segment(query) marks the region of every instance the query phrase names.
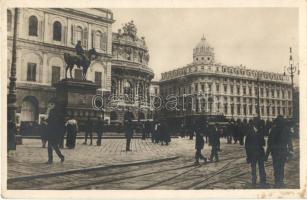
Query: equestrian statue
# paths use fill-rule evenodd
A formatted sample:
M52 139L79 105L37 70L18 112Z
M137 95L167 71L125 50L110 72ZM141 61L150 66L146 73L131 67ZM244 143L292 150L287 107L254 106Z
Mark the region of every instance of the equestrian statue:
M75 47L76 53L77 55L70 54L68 53L64 53L64 59L66 63L65 79L66 77L67 79L67 70L70 69L70 77L72 80L72 69L73 69L76 64L78 68L82 67L83 72L82 73L82 80L86 80L86 77L87 71L91 63L91 61L97 58L97 53L95 49L93 48L86 52L85 52L83 48L82 49L81 41L78 41ZM94 56L95 56L95 58L91 58Z

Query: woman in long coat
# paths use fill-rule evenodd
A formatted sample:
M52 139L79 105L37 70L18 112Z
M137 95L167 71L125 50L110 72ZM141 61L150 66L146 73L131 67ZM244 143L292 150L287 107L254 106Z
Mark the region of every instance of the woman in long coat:
M76 141L76 137L78 129L77 121L74 119L72 118L68 120L66 124L67 138L66 143L66 147L71 148L71 149L75 148Z

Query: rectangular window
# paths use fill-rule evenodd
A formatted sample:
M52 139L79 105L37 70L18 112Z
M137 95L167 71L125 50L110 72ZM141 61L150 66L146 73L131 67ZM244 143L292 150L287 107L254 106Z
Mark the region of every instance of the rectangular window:
M241 112L241 106L239 104L237 107L237 114L240 115L241 114L240 110Z
M217 84L216 87L216 91L219 92L219 84Z
M52 82L51 80L52 85L56 83L60 80L60 72L61 68L58 66L52 66Z
M36 81L36 63L28 63L27 68L27 81Z
M195 92L198 92L198 84L196 83L194 84Z
M201 91L204 92L205 88L204 84L201 84Z
M154 92L156 96L158 93L158 89L156 88L154 88Z
M230 86L231 93L233 93L233 85Z
M227 85L224 85L224 91L226 94L227 90Z
M224 105L224 114L228 114L228 106L226 102Z
M243 106L243 110L245 117L247 114L247 112L246 105Z
M100 72L95 72L95 82L97 85L101 85L101 81L102 73Z
M80 69L75 69L75 79L80 80L82 80L82 70Z
M253 113L252 108L253 108L251 104L249 107L249 114L252 115Z

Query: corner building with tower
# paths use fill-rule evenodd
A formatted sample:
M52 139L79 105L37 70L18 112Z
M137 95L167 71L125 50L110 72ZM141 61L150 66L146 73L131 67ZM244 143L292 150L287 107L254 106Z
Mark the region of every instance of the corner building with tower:
M178 109L162 111L163 117L171 119L185 118L210 117L212 118L220 116L227 119L242 120L246 119L248 120L258 116L258 107L261 119L266 120L271 120L275 118L279 115L283 115L286 118L292 118L292 95L290 78L282 74L249 69L243 66L228 66L215 63L214 50L203 36L200 41L193 50L193 62L187 65L161 74L161 79L159 83L161 96L165 99L170 95L178 97Z

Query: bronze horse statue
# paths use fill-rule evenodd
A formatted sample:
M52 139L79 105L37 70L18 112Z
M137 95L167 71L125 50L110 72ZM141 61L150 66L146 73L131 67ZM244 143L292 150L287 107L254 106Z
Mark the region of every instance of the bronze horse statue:
M66 77L67 79L67 70L70 69L70 75L71 79L73 78L72 75L72 69L73 69L76 64L78 68L82 67L83 70L82 75L82 80L86 80L86 77L87 71L90 65L92 60L93 60L92 56L94 55L96 60L97 54L96 49L92 48L83 55L75 55L67 53L64 53L64 59L66 63L65 79Z

